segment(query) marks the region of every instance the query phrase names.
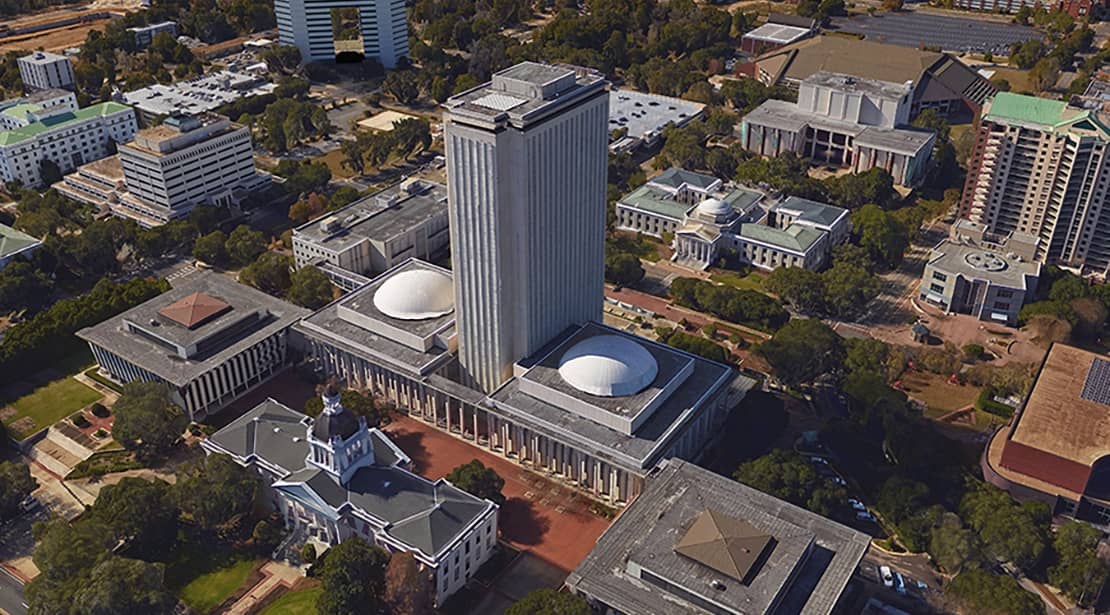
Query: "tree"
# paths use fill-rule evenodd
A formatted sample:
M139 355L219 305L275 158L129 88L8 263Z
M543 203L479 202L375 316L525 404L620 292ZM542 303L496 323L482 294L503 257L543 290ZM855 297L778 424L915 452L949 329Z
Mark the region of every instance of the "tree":
M178 600L163 587L164 565L119 557L110 557L97 565L92 569L86 582L82 583L74 598L75 605L80 605L79 611L81 615L113 615L121 613L142 613L146 615L168 615L174 612Z
M79 521L72 524L61 518L56 518L51 521L36 523L33 528L36 544L32 557L36 567L40 570L42 578L62 582L78 578L106 556L111 537L98 522Z
M52 160L48 158L43 158L40 162L40 177L44 186L49 186L61 180L63 175L58 165Z
M239 281L277 297L285 296L291 285L291 278L290 269L292 262L289 256L267 251L263 253L251 264L241 270L239 274Z
M390 555L356 536L330 548L324 556L320 574L323 591L316 603L317 612L321 615L370 615L379 611L384 601L385 587L385 571Z
M332 300L334 295L333 287L328 277L315 267L311 266L305 266L293 273L290 278L290 284L286 298L293 303L313 310L321 308Z
M759 347L758 352L765 357L775 370L776 378L792 386L812 381L822 374L835 372L841 366L844 356L844 350L841 338L828 326L816 319L796 319L790 321Z
M932 529L928 551L940 568L951 574L960 572L962 568L972 557L974 553L974 534L968 529L964 528L958 516L953 513L947 512L942 516L941 523Z
M202 236L197 239L193 250L193 256L198 260L205 263L217 266L221 266L227 263L228 257L226 246L227 240L227 236L221 231L218 230Z
M792 305L796 310L808 314L818 314L824 309L825 290L821 275L813 271L798 267L778 267L765 280L764 287Z
M882 9L889 11L894 11L894 12L902 10L903 6L903 0L883 0L882 5Z
M1005 492L984 483L979 483L964 495L959 504L960 515L980 537L983 548L989 555L1013 562L1020 569L1028 571L1037 565L1046 549L1048 525L1051 520L1051 513L1045 515L1032 505L1019 505Z
M1044 603L1039 597L1023 589L1013 577L997 575L980 568L971 568L963 571L953 579L946 589L946 595L956 599L967 607L967 612L989 615L1044 615L1046 611Z
M796 452L780 449L776 449L768 454L740 465L733 475L734 479L758 490L803 507L824 516L829 516L844 507L847 495L844 489L821 476L808 461Z
M853 235L859 245L867 250L873 260L884 263L891 267L897 266L909 245L909 232L892 216L875 205L869 203L853 213L851 217Z
M432 139L429 122L422 118L406 118L394 123L392 132L395 140L394 151L403 158L422 153L432 145Z
M581 597L571 593L561 592L548 588L534 590L518 601L513 604L505 611L505 615L590 615L591 611L590 607L586 600Z
M421 570L420 565L410 552L399 552L392 555L385 572L385 600L393 615L424 615L432 611L433 596L435 595L434 580L426 571Z
M852 265L838 263L820 275L825 293L825 303L832 314L842 318L850 318L862 313L881 290L881 280L875 275L865 269Z
M639 258L634 254L622 252L607 254L605 261L605 277L607 281L619 286L625 286L633 284L643 279L645 272Z
M344 156L342 164L348 168L357 175L362 175L365 169L365 162L362 149L357 139L350 139L340 141L340 149Z
M227 238L225 245L227 255L233 264L240 267L246 266L252 262L261 254L266 251L266 237L261 233L244 224L241 224L235 228Z
M168 551L176 540L179 511L171 496L170 484L158 479L151 481L136 477L125 477L118 484L105 486L100 492L89 514L104 525L116 543L122 543L129 552L145 559L150 559Z
M310 543L305 543L301 550L301 558L307 563L311 564L315 562L317 558L317 553L314 544Z
M475 459L470 462L456 467L445 477L448 481L458 488L468 492L477 497L487 499L499 505L505 504L505 496L501 493L504 486L504 479L497 474L495 470L486 467L481 461Z
M184 431L188 420L179 407L171 401L169 388L165 384L150 382L133 382L125 385L114 407L116 417L113 429L114 439L128 449L145 456L161 456L167 453Z
M259 488L258 479L251 471L241 466L229 457L221 454L212 454L181 467L177 473L178 479L174 486L173 494L184 516L202 529L211 530L225 525L234 519L250 512Z
M1101 539L1101 533L1089 524L1077 521L1070 521L1060 526L1053 538L1053 562L1048 569L1048 577L1051 584L1059 588L1068 596L1082 605L1089 605L1098 595L1107 578L1108 572L1107 564L1098 555L1098 545Z
M661 341L672 347L697 355L710 360L725 363L728 359L728 352L721 345L702 337L691 335L676 329L657 330Z
M282 539L283 532L280 526L267 519L263 519L258 521L252 531L251 537L256 546L260 551L269 552L278 546Z
M1053 89L1060 75L1061 64L1059 59L1055 57L1046 57L1038 60L1028 73L1030 85L1039 93Z
M889 209L895 204L898 194L893 187L893 178L886 170L879 167L875 167L865 172L828 178L824 183L828 191L830 200L834 203L845 208L855 210L867 204L872 204L884 209Z
M399 104L407 106L412 104L418 99L420 92L419 81L415 71L407 70L390 72L386 77L382 84L382 89L384 93L392 98Z
M37 488L38 483L30 474L29 465L5 461L0 463L0 523L16 516L20 512L19 504Z

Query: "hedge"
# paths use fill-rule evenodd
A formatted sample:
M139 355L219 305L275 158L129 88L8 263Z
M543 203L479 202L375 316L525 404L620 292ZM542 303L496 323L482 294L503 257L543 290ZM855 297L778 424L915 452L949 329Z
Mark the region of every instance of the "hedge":
M994 391L990 386L982 390L977 399L975 405L976 409L982 411L990 413L1008 419L1013 415L1015 409L1010 406L993 400Z

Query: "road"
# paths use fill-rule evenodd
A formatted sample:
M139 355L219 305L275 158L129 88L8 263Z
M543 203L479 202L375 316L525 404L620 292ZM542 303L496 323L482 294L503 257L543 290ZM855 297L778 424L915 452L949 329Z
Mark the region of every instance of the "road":
M22 583L1 567L0 570L0 612L5 612L11 615L27 615L27 604L24 602L23 587Z

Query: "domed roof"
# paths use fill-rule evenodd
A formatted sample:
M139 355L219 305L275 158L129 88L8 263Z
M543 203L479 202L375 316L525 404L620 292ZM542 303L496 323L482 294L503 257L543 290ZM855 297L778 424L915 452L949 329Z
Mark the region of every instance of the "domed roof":
M360 429L358 419L350 412L345 409L337 414L328 414L322 413L314 419L312 433L316 439L325 442L330 442L332 438L337 437L344 441Z
M402 320L423 320L447 314L453 310L454 302L453 286L451 277L441 272L427 269L413 269L398 273L387 280L378 288L373 297L374 306L385 315Z
M559 373L563 380L580 391L597 396L612 397L632 395L644 389L655 379L658 369L657 361L644 346L624 336L609 334L589 338L578 343L565 352L560 360Z
M697 207L697 212L713 216L720 216L732 214L732 207L728 204L721 200L716 198L707 198L700 202Z

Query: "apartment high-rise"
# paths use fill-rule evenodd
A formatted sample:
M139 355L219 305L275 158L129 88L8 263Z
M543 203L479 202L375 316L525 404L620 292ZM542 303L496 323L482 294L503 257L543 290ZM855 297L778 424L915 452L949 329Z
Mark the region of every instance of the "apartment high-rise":
M1038 262L1063 266L1104 277L1110 264L1110 211L1105 207L1110 170L1107 155L1110 144L1110 124L1095 112L1070 106L1065 102L1001 92L984 107L960 208L960 216L985 227L987 238L994 237L999 244L1015 234L1035 238L1031 257Z
M572 324L600 320L603 289L605 208L608 125L608 96L602 76L581 69L525 62L496 73L490 82L447 100L444 117L448 174L448 200L454 271L460 364L464 379L490 392L512 376L512 363L533 354Z

